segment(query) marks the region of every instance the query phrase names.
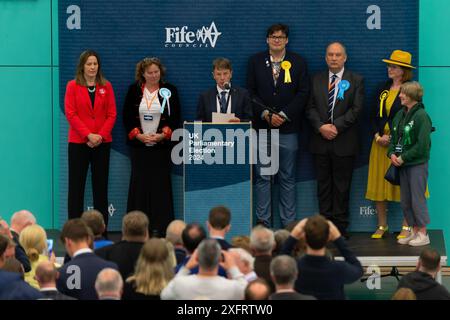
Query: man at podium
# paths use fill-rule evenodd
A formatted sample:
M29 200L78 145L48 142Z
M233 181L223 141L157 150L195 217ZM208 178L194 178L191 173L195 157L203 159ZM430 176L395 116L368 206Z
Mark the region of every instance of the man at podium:
M249 121L252 116L252 107L249 96L248 91L245 89L237 86L231 85L232 71L232 66L230 60L223 58L218 58L213 61L212 72L213 77L216 82L215 86L200 94L197 110L196 120L207 122L234 122Z

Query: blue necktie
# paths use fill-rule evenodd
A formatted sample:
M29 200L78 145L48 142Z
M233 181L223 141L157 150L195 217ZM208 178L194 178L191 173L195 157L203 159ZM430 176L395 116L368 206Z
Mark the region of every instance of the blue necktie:
M329 117L328 119L330 123L333 123L333 111L334 107L333 104L335 93L336 83L337 75L335 74L334 73L329 84L328 103L328 111Z
M227 92L226 91L222 91L221 93L220 102L221 112L223 113L227 113L227 103L226 96Z

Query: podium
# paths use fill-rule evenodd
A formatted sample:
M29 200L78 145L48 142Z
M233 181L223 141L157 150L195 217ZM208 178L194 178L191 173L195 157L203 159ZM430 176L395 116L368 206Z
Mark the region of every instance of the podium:
M233 237L239 235L249 235L252 227L252 138L251 122L229 123L185 122L183 139L184 185L184 219L186 223L198 222L206 228L210 208L221 205L228 207L231 212L231 229L227 237L228 242Z

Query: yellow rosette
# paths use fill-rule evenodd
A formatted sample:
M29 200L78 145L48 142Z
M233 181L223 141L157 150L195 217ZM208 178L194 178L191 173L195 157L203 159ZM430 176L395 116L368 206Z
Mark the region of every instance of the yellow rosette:
M389 95L389 91L387 90L385 90L381 92L379 99L380 99L379 110L379 114L380 118L382 118L383 108L383 104L385 100L386 100Z
M292 82L290 73L291 63L288 61L283 61L281 64L282 69L285 71L284 83L290 83Z

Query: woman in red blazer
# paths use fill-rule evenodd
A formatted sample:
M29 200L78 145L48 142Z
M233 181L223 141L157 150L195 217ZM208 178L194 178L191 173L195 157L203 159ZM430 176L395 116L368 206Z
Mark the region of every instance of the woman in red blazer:
M70 126L68 154L69 162L69 177L68 210L69 219L80 217L84 209L84 194L87 172L90 163L91 167L94 208L101 212L107 226L108 218L108 205L107 192L109 168L110 147L112 139L111 132L117 116L114 92L112 86L104 77L101 70L100 58L96 52L89 50L83 52L80 56L74 80L69 81L66 88L65 101L65 114Z

